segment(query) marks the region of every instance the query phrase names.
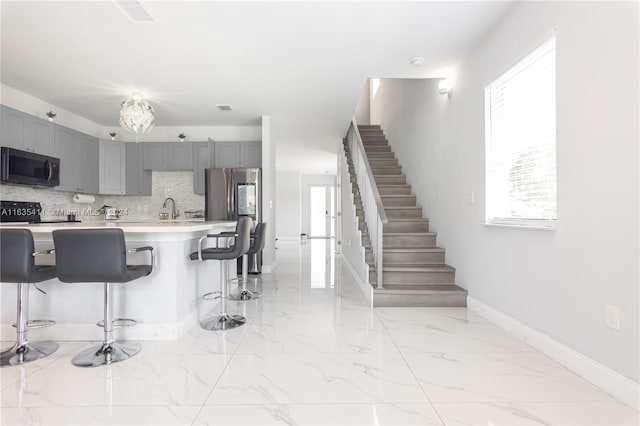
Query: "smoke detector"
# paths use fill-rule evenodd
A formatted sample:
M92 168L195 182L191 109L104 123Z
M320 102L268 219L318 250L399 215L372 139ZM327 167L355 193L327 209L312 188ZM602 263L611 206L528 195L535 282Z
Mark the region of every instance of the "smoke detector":
M222 111L232 111L232 109L230 105L224 104L220 104L215 106Z

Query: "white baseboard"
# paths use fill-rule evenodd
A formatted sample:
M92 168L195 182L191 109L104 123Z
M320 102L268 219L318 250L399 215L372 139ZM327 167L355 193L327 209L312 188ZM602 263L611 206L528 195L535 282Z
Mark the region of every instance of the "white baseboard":
M499 311L468 295L467 300L467 307L500 327L506 330L572 371L636 410L640 410L640 385L633 381L575 350Z
M176 340L194 327L198 320L196 311L193 311L175 324L168 323L162 324L139 323L133 327L127 327L114 330L116 339L131 340ZM103 330L94 324L72 324L58 323L51 327L29 330L29 339L33 341L43 340L62 341L94 341L101 340L103 336ZM8 342L15 341L16 337L16 329L9 324L2 324L0 327L0 340Z
M370 307L373 307L373 290L370 284L363 281L358 273L357 273L355 268L353 267L345 256L340 256L342 260L343 265L345 265L351 274L354 278L358 286L362 292Z

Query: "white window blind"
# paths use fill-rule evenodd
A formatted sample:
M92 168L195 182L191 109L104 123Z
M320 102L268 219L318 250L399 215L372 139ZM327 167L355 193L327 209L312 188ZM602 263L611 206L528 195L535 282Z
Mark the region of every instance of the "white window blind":
M485 88L486 152L486 223L552 226L556 218L556 102L555 35Z

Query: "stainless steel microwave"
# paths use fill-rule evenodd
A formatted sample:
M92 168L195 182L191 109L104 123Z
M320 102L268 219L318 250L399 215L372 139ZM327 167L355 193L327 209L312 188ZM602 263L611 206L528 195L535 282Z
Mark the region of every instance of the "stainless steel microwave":
M60 159L39 154L15 149L7 147L1 147L0 178L0 182L5 183L21 185L51 187L59 185Z

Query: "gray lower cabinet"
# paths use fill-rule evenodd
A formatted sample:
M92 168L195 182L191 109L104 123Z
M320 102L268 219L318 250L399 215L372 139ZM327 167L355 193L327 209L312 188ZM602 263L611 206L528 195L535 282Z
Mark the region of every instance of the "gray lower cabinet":
M47 120L1 105L0 145L31 152L34 152L45 155L54 155L54 124Z
M65 127L56 125L54 135L54 155L60 159L60 185L55 190L92 194L99 194L99 143L98 139Z
M121 195L125 194L126 190L125 172L126 166L126 147L124 143L115 141L105 140L100 140L100 150L99 154L100 162L100 171L99 194L112 194Z
M149 142L143 144L143 166L145 170L193 170L193 165L192 142Z
M139 143L126 143L126 169L125 176L126 182L125 195L151 195L152 191L152 171L143 169L143 144Z
M261 142L257 141L250 142L215 142L215 168L232 167L239 167L248 168L261 167Z
M214 144L213 140L208 142L193 142L193 190L195 194L204 195L205 191L205 178L204 180L205 169L215 167L215 155Z

